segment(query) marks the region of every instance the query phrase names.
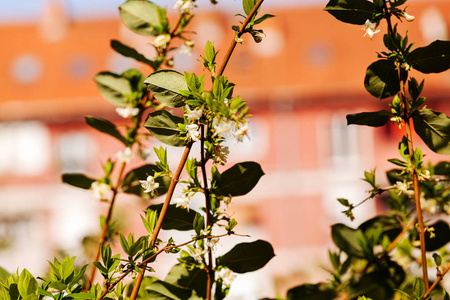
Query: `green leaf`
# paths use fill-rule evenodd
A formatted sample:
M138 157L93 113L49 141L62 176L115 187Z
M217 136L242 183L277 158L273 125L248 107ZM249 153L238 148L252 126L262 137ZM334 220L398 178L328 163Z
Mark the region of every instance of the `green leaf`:
M426 292L425 285L422 279L417 277L418 278L415 278L413 285L414 295L417 297L415 298L421 299L422 297L425 293Z
M124 178L122 185L122 190L124 193L133 194L141 197L147 200L166 193L170 184L170 178L167 176L158 177L154 180L159 183L159 186L154 194L148 193L144 193L144 189L141 187L140 180L145 180L150 175L152 175L160 170L157 166L151 164L147 164L140 167L134 169L128 172Z
M450 242L450 228L448 224L444 221L440 220L436 222L436 223L428 225L428 228L434 228L433 232L435 236L431 238L430 236L430 232L426 230L425 237L425 247L426 251L435 251L446 245L446 244Z
M158 69L158 64L155 62L145 57L145 56L138 52L133 48L129 46L124 44L117 40L111 40L111 47L117 52L122 55L126 57L129 57L134 59L137 61L144 63L148 65L154 69Z
M120 12L120 16L125 26L134 32L142 35L151 36L159 34L158 27L161 27L161 24L158 11L159 7L155 4L146 0L129 0L123 4L119 8Z
M392 113L386 110L380 110L382 111L374 112L366 112L348 115L346 117L347 121L347 125L352 125L350 124L359 125L363 125L375 127L379 127L384 125L389 121L392 116Z
M289 289L287 293L287 300L327 300L334 299L337 295L336 291L331 284L324 284L320 283L318 284L305 284Z
M171 70L162 70L153 73L144 81L155 98L163 104L169 107L178 107L183 106L185 102L185 98L178 92L181 90L188 90L188 87L184 79L184 77L181 73Z
M275 15L269 14L264 14L263 16L255 20L254 24L256 25L259 24L264 21L271 18L275 17Z
M120 75L110 72L101 72L94 77L100 92L104 98L114 105L122 107L126 106L126 96L132 93L130 82L125 78Z
M165 215L163 224L162 225L162 229L167 230L177 230L184 231L193 230L193 223L197 212L193 210L189 210L189 211L176 207L176 205L169 205ZM163 204L155 204L157 205L152 205L146 208L152 210L157 211L158 215L160 214Z
M410 65L415 69L423 73L439 73L448 70L450 67L450 41L446 41L436 40L429 45L425 47L421 47L416 49L411 52L407 59Z
M66 183L73 186L84 189L90 189L93 182L97 181L96 180L86 176L86 175L79 173L67 173L62 175L62 182Z
M337 19L343 22L353 24L361 25L365 23L367 19L371 20L373 15L376 11L374 4L368 1L364 0L330 0L326 6L324 10L328 12L332 15Z
M256 3L256 0L243 0L243 7L244 11L248 17L249 13L250 14Z
M241 196L246 194L252 190L255 187L259 180L264 174L259 164L255 162L243 162L235 165L222 173L218 182L219 187L216 192L221 195L226 196L230 195L233 196Z
M225 266L237 273L243 273L255 271L263 267L275 256L274 251L270 243L262 240L256 240L258 241L247 243L242 243L238 244L232 248L229 252L222 256L217 258L218 263L216 264Z
M168 112L164 110L154 112L148 115L147 119L144 125L152 134L155 138L164 143L170 146L174 146L179 147L186 145L186 140L180 139L180 129L178 128L178 124L184 124L184 119Z
M203 299L196 294L194 290L180 287L171 284L163 281L158 280L146 287L148 293L149 299L162 300L166 299L169 300L199 300Z
M440 154L449 155L450 153L450 118L445 115L445 114L428 109L424 108L425 109L418 110L413 116L414 128L416 132L430 149L435 152Z
M127 146L128 144L127 140L124 138L113 123L105 119L97 118L89 116L86 116L85 118L88 125L99 131L109 135L117 139Z
M364 258L364 253L363 249L357 240L364 239L363 232L359 229L353 229L343 224L339 223L332 226L332 238L334 242L342 251L346 252L349 256L353 256L361 258Z
M439 175L444 175L450 177L450 162L444 161L442 161L440 162L434 166L434 174Z
M389 217L385 215L381 215L383 216L378 216L368 220L362 223L358 228L365 233L371 229L375 229L379 226L382 230L382 234L387 235L390 241L393 241L402 231L402 227L398 220L394 217ZM381 238L380 241L381 243Z
M30 272L26 269L24 269L20 274L17 287L20 294L23 298L25 298L29 295L33 295L37 292L38 284L36 280Z
M393 61L389 60L378 60L370 65L367 70L364 82L365 87L368 92L379 99L382 99L388 97L393 96L398 93L400 89L400 85L399 81L398 72L395 65Z
M203 298L206 298L206 291L207 273L205 269L193 268L195 269L190 270L180 264L175 264L166 277L165 282L182 287L193 289L197 294Z

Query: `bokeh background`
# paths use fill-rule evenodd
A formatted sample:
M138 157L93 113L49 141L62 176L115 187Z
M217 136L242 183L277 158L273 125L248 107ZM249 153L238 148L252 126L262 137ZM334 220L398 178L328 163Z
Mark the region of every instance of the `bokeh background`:
M238 46L225 73L237 86L234 92L250 104L252 116L249 137L243 144L230 144L231 152L228 165L247 160L259 161L266 174L255 189L246 196L234 199L228 211L239 221L238 232L252 237L222 239L218 251L224 253L237 242L264 239L272 243L277 256L262 270L251 274L239 275L231 290L230 299L256 299L266 296L284 295L288 287L308 281L327 280L327 249L332 246L329 227L336 222L348 223L336 198L346 198L355 203L364 199L369 186L361 180L364 171L377 167L378 183L387 183L383 172L392 167L385 159L397 157L396 147L402 133L393 124L378 129L346 125L345 114L387 109L388 100L378 101L365 92L363 81L367 66L377 59L376 53L384 50L381 33L372 39L364 38L361 26L343 24L324 11L326 0L266 0L261 11L277 15L260 26L266 33L261 44L255 44L250 36L244 37L244 44ZM118 15L119 0L0 0L0 265L10 272L27 267L35 276L43 276L52 257L66 253L77 256L80 264L88 262L99 231L99 214L105 213L106 205L93 200L89 191L78 190L61 183L61 174L65 172L83 172L94 178L101 176L101 163L122 149L116 141L89 128L84 121L86 114L123 123L114 107L101 97L93 80L96 73L107 70L118 73L130 68L138 68L145 74L151 72L145 66L117 54L109 47L110 39L117 39L134 47L149 58L154 55L150 39L135 35L121 24ZM230 28L240 20L233 15L243 12L238 0L221 0L217 6L198 0L195 20L190 28L197 47L191 57L173 51L175 70L205 74L199 59L206 40L214 41L220 61L234 35ZM417 17L414 22L399 24L400 33L409 32L409 38L419 46L424 46L436 39L448 40L450 27L450 2L446 0L409 1L407 12ZM150 203L136 198L120 196L114 217L121 232L145 233L139 216ZM424 93L431 108L450 113L450 71L440 74L427 76ZM367 203L356 210L355 226L386 208L381 198ZM156 276L164 277L173 262L172 258L160 257ZM181 156L181 149L168 148L170 164L174 167ZM157 4L166 8L174 18L173 1L155 0ZM447 158L425 151L429 160L438 161ZM183 237L167 231L163 237L173 236L180 243ZM423 74L412 72L421 81ZM148 148L160 145L154 141ZM147 161L155 161L154 153ZM192 205L201 206L201 199Z

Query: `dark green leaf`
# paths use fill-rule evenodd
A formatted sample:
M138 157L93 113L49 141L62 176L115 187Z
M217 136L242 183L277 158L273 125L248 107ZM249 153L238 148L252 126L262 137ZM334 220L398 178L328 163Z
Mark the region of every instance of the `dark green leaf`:
M128 172L124 179L122 183L122 191L125 193L134 194L141 197L145 199L150 199L156 196L162 195L166 193L170 184L170 179L168 176L158 177L154 180L159 183L159 186L154 194L148 193L144 193L144 189L141 187L140 180L145 180L149 175L153 175L160 170L154 165L150 164L146 164L146 165L136 168Z
M270 243L262 240L256 240L258 241L247 243L242 243L238 244L232 248L229 252L222 256L217 258L218 264L225 266L237 273L243 273L255 271L263 267L275 256L274 251Z
M162 229L167 230L178 230L182 231L193 230L193 222L197 212L193 210L189 210L189 213L186 209L177 208L176 205L169 205L165 215L163 224L162 225ZM158 204L156 205L152 205L147 208L152 210L157 211L158 215L159 215L162 208L162 204Z
M367 19L371 20L373 15L376 11L374 4L368 1L364 0L330 0L326 6L324 10L328 12L332 15L337 19L343 22L353 24L361 25L365 23Z
M129 81L125 78L120 75L114 73L108 72L101 72L94 77L100 92L104 98L114 105L122 107L126 105L126 95L132 94L131 87Z
M375 127L379 127L384 125L389 121L392 116L392 113L386 110L380 110L382 111L374 112L366 112L348 115L346 116L348 125L354 124L357 125L363 125Z
M73 186L84 189L90 189L93 182L97 181L96 180L88 177L86 175L79 173L67 173L62 175L62 182L66 183Z
M328 284L305 284L289 289L287 293L287 300L328 300L333 299L337 296L337 292L332 285Z
M145 56L138 52L133 48L124 44L117 40L111 40L111 46L115 51L124 56L127 57L133 58L138 61L144 63L148 65L154 69L158 69L158 64L151 60L146 58Z
M178 107L183 106L185 102L185 98L178 92L181 90L188 90L188 87L186 83L182 74L172 70L162 70L151 74L151 75L143 82L147 84L149 89L156 99L166 106L171 107Z
M271 18L275 17L275 15L268 14L264 14L263 16L255 20L254 24L256 25L259 24L264 21Z
M128 145L127 141L121 134L113 123L105 119L98 118L87 116L85 118L88 125L99 131L107 134L117 139L123 143L123 144Z
M413 116L414 127L416 132L430 149L435 152L440 154L449 155L450 153L450 118L445 115L445 114L428 109L424 108L425 109L418 110Z
M450 178L450 162L442 161L443 162L439 162L435 167L434 165L434 174L438 175L442 175L449 176Z
M337 247L350 256L356 256L354 257L364 258L364 252L358 241L360 239L365 239L362 230L358 229L353 229L343 224L339 224L332 225L332 238Z
M171 270L168 274L165 280L168 283L179 286L192 289L201 297L206 298L206 292L207 274L205 269L194 268L193 270L189 270L185 267L180 264L176 264Z
M228 195L235 196L239 196L244 195L251 191L255 187L259 180L264 174L259 164L255 162L243 162L235 165L221 174L218 184L219 188L217 189L217 193L221 195L228 196Z
M203 299L196 294L194 290L180 287L171 284L163 281L158 280L146 287L149 297L148 299L161 300L199 300Z
M418 48L412 51L408 57L408 61L413 68L423 73L439 73L448 70L450 67L450 41L446 41L436 40L429 45L425 47Z
M390 217L383 215L368 220L361 224L358 228L362 230L364 233L370 229L374 229L380 226L383 234L388 236L390 241L393 241L402 231L402 226L395 217Z
M159 7L155 4L146 0L129 0L123 4L119 8L120 12L120 16L125 26L131 30L141 35L156 35L159 33L157 28L162 26L161 25L158 11Z
M399 92L400 88L398 73L398 71L393 61L389 60L378 60L370 65L367 70L364 82L365 87L368 92L379 99L382 99L388 97L393 96Z
M426 230L425 237L425 245L426 251L435 251L446 245L446 244L450 242L450 229L449 225L445 222L441 220L440 220L436 222L436 223L428 225L428 228L434 228L433 234L435 235L432 239L430 236L430 232Z
M184 124L184 119L168 112L164 110L154 112L148 115L147 119L144 125L152 134L156 138L160 141L168 145L173 146L181 147L186 145L186 140L179 139L180 129L178 128L178 124Z

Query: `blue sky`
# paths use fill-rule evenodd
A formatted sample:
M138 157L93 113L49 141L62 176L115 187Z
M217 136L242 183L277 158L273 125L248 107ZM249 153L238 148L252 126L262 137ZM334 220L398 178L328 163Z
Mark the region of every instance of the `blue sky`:
M47 1L56 1L54 0L28 0L24 1L12 0L0 0L0 24L11 23L34 22L38 17L43 5ZM106 17L112 17L117 16L117 7L125 1L123 0L57 0L65 4L71 16L76 19L81 18ZM325 0L267 0L263 4L264 7L269 8L293 6L301 6L318 5L323 6L329 1ZM196 0L200 8L223 9L229 9L238 12L242 11L241 4L241 0L218 0L219 4L215 7L211 5L209 0ZM171 9L176 0L154 0L153 2L164 7Z

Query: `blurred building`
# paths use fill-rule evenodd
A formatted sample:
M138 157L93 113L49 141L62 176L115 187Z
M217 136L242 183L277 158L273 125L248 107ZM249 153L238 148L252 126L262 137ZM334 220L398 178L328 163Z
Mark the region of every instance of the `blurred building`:
M387 100L377 101L364 90L363 80L367 66L377 59L376 53L384 50L381 34L371 40L363 37L362 27L341 23L317 6L302 8L268 12L278 16L261 24L266 35L261 44L255 44L250 36L244 37L244 44L238 46L225 73L237 86L234 92L249 103L253 117L250 124L250 139L240 145L232 145L229 165L250 159L259 162L266 173L255 190L247 196L234 199L230 209L240 223L239 232L271 241L277 255L262 273L268 276L280 292L302 281L326 278L317 264L325 262L330 241L329 226L337 222L347 222L336 199L343 196L355 204L366 197L365 191L370 188L360 180L364 171L376 167L380 183L385 182L383 171L392 167L384 159L398 157L396 147L401 135L393 125L377 129L352 126L347 127L345 117L349 113L387 109ZM150 57L154 54L148 39L135 35L123 26L117 18L83 21L71 19L62 1L46 1L39 23L4 25L0 27L0 258L0 265L10 271L26 267L32 272L43 272L56 249L82 254L78 248L84 237L98 233L98 215L106 208L92 199L89 192L74 189L61 183L60 176L62 172L85 172L94 177L101 175L101 161L114 156L121 146L107 136L97 133L84 124L84 115L91 115L121 122L112 105L102 99L93 80L96 73L107 70L118 73L132 67L139 68L145 73L151 72L143 66L114 52L109 46L110 39L118 39ZM215 10L200 12L191 28L198 50L190 57L174 52L175 70L205 73L197 58L207 40L213 40L221 58L234 34L230 28L238 19ZM415 22L399 24L400 33L408 30L410 39L422 47L436 39L449 39L450 19L450 2L442 1L412 1L407 13L416 16ZM450 113L450 71L442 74L427 76L424 93L431 108ZM135 199L125 198L117 204L127 209L117 209L125 220L137 229L141 227L138 215L148 204ZM356 211L358 223L382 209L382 203L369 202ZM170 163L175 164L181 155L179 149L169 149ZM444 158L426 151L429 158L436 161ZM419 80L425 77L421 73L413 72ZM225 240L222 248L232 247ZM271 289L258 296L269 296Z

